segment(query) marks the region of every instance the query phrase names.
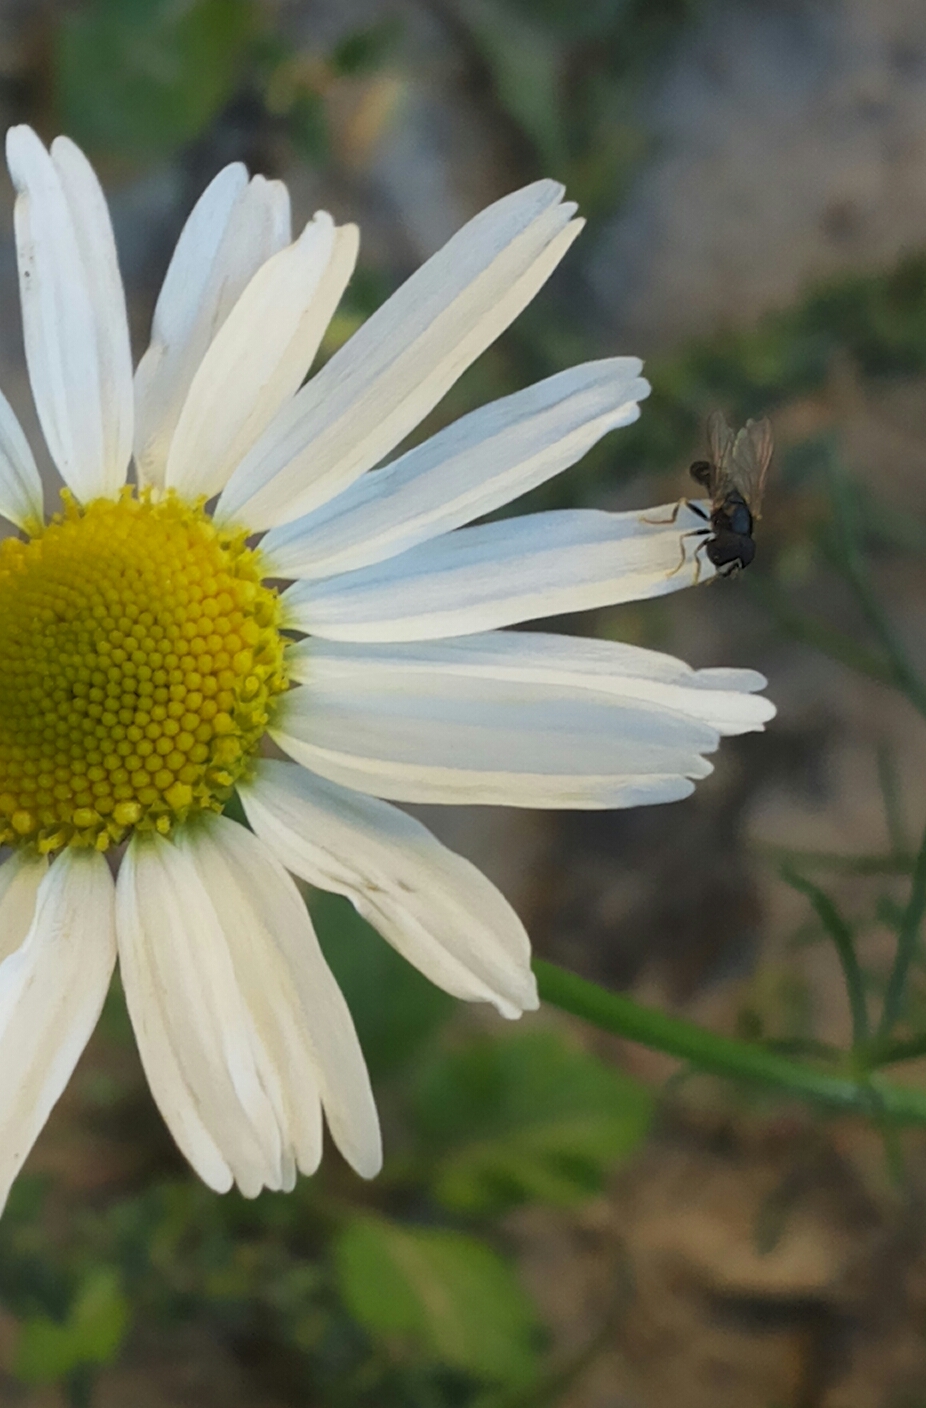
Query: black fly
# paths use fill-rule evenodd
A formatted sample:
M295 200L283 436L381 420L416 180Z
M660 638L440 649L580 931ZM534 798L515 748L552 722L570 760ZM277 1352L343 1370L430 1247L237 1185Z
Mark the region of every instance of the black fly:
M767 419L747 421L745 427L734 434L721 413L715 412L709 417L707 429L710 460L696 460L690 467L691 478L706 490L710 499L710 514L694 503L689 505L695 513L709 521L710 528L692 530L692 534L703 538L695 553L696 560L702 551L715 568L718 576L732 576L749 565L755 557L754 522L759 518L765 483L772 452L771 426Z

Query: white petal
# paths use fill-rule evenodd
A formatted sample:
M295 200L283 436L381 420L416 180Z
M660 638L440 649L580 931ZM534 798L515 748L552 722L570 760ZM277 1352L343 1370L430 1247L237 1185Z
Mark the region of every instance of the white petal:
M16 851L0 867L0 964L19 949L32 925L38 888L48 869L47 860L33 856L26 852Z
M662 505L644 512L609 513L596 510L550 511L461 529L411 549L392 560L316 582L300 580L283 595L287 624L309 634L334 639L364 641L406 641L475 633L518 622L661 595L713 577L714 569L703 552L696 554L706 522L691 509L682 505L673 525L666 523L676 505Z
M259 898L238 868L234 846L222 844L231 822L213 818L183 833L176 844L187 853L212 902L227 943L238 986L247 1005L258 1036L254 1049L261 1081L272 1104L282 1140L284 1160L307 1173L316 1171L322 1152L322 1111L313 1051L297 990L276 935L269 926L274 916L261 913Z
M378 462L416 426L464 371L508 326L548 278L581 228L582 221L569 221L576 207L561 203L563 188L553 181L540 181L499 201L471 221L401 287L278 415L229 481L217 508L218 518L240 520L255 530L290 521L325 502Z
M504 1017L515 1017L538 1006L535 981L530 968L530 944L522 923L506 900L475 866L442 846L422 824L385 802L341 788L290 763L262 759L240 796L254 830L287 868L317 887L340 893L408 960L436 984L461 999L492 1002Z
M29 444L17 418L5 396L0 391L0 514L18 527L28 531L31 526L44 521L43 493L41 479Z
M113 232L105 197L92 167L82 151L67 137L57 137L50 150L70 210L89 287L95 324L97 354L99 359L103 416L104 462L102 476L107 494L115 495L125 482L128 462L132 452L134 421L134 403L132 361L125 301Z
M211 344L194 378L170 446L165 482L186 497L211 496L223 488L229 476L282 405L291 398L304 379L355 262L358 242L356 226L336 231L330 216L321 211L306 227L299 240L271 257L255 274ZM334 262L336 281L326 276Z
M191 836L186 844L195 854L195 862L220 915L238 978L263 1032L275 1021L288 1024L274 1038L273 1052L291 1109L301 1097L301 1080L309 1080L308 1098L321 1099L332 1135L345 1158L365 1178L378 1173L382 1159L378 1119L364 1060L347 1005L321 953L304 901L280 861L262 841L245 828L225 818L213 818L201 837ZM318 1155L310 1152L303 1167L310 1172ZM292 1065L280 1065L288 1046Z
M237 979L228 946L212 902L189 856L171 842L152 834L133 838L120 867L117 890L117 927L121 970L128 1008L152 1095L181 1150L209 1186L224 1191L233 1176L244 1196L255 1196L263 1186L279 1190L287 1179L276 1115L261 1080L260 1040Z
M117 493L125 479L132 432L131 372L126 314L110 221L102 193L85 157L65 138L54 143L54 160L30 128L20 125L7 133L7 159L16 190L15 222L26 355L36 408L51 455L69 488L83 501Z
M392 557L417 544L483 516L556 475L581 458L595 442L612 429L632 423L639 415L638 401L649 394L649 384L638 376L642 365L638 358L622 357L577 366L468 414L381 470L366 475L316 512L271 531L260 545L271 576L317 578L352 570Z
M112 877L104 858L96 852L67 850L47 869L41 861L9 861L2 869L17 868L0 901L0 931L6 932L8 921L22 941L0 964L0 1131L0 1210L5 1203L11 1184L61 1094L100 1016L115 962ZM35 897L31 921L24 938L22 932L29 896Z
M269 258L291 242L289 196L283 183L256 176L249 183L245 166L236 162L219 173L196 203L180 235L155 308L150 345L139 365L135 380L136 414L135 454L141 482L162 486L171 440L194 375L214 337L254 274Z
M715 668L696 671L676 657L621 642L525 631L499 631L434 642L371 645L308 639L295 644L287 654L287 672L294 681L309 684L315 679L337 680L342 688L353 690L359 676L372 690L379 679L401 676L409 693L439 673L450 690L452 679L489 679L519 685L542 685L568 691L603 693L633 704L648 705L706 723L723 737L761 729L777 712L771 701L755 693L768 683L757 671Z
M591 808L636 805L642 800L673 800L692 791L689 779L707 776L712 767L702 755L717 748L719 733L703 721L651 703L554 682L448 672L437 666L407 673L400 661L329 655L319 649L306 673L307 681L281 699L271 735L304 766L344 785L397 800L527 806Z

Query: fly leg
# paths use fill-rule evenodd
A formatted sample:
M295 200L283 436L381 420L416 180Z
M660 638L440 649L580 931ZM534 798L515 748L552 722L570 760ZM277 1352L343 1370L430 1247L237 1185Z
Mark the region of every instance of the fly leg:
M699 555L706 546L711 534L711 529L694 529L682 534L680 540L681 552L680 559L676 567L669 573L668 577L675 575L682 569L686 560L686 551L685 540L689 537L696 536L703 539L695 551L694 558L696 569L694 584L698 582L700 575L700 560Z
M679 513L683 506L689 509L697 516L705 521L709 521L709 515L697 504L686 498L682 498L676 504L669 518L660 520L654 519L645 515L641 516L641 521L654 526L671 526L676 522Z
M694 554L695 570L693 585L697 585L700 581L702 561L702 556L710 541L710 534L705 533L702 541L696 549ZM705 530L696 530L703 533ZM715 580L710 578L709 581Z
M705 522L710 522L710 517L700 506L686 498L682 498L676 504L669 519L656 520L642 515L641 521L651 525L670 526L676 522L679 513L684 505ZM711 528L689 530L680 536L680 558L678 564L668 575L670 577L677 574L685 564L686 556L685 539L694 535L706 539L711 535ZM696 570L695 583L697 583L700 573L700 560L698 555L706 544L701 543L695 553Z

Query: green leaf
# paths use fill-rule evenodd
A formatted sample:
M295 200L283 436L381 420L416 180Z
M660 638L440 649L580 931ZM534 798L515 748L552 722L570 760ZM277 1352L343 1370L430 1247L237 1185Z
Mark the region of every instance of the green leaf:
M480 1039L431 1063L419 1084L415 1108L419 1132L436 1156L432 1192L446 1208L467 1213L486 1213L529 1199L568 1206L599 1191L614 1164L634 1150L648 1131L653 1101L644 1087L585 1052L572 1047L554 1033L540 1031L500 1040Z
M573 0L508 0L503 8L512 14L523 15L535 24L560 35L571 42L605 38L626 21L632 6L629 0L582 0L581 4Z
M129 1307L115 1271L106 1267L93 1273L85 1279L65 1321L61 1323L42 1315L30 1317L23 1322L13 1371L22 1382L33 1384L56 1382L69 1376L82 1366L107 1364L114 1360L122 1344L129 1322Z
M372 1336L396 1354L418 1352L484 1380L514 1385L530 1381L537 1369L537 1323L535 1311L510 1266L485 1244L470 1236L451 1230L401 1226L385 1219L365 1216L350 1223L334 1244L335 1267L341 1294L350 1313Z
M359 916L347 900L327 892L315 891L310 895L309 906L323 952L348 1002L368 1065L374 1075L388 1075L403 1067L454 1009L454 1000L423 977Z
M331 68L338 74L351 76L370 72L378 68L388 56L402 35L402 23L395 17L390 17L374 24L351 31L336 44L330 56Z
M500 13L492 5L471 0L468 10L468 22L491 72L499 101L528 137L551 175L562 173L567 157L566 137L563 123L559 50L544 30L511 13Z
M320 164L327 159L329 152L329 134L324 102L320 94L304 90L297 95L289 112L289 123L291 136L301 155L307 161Z
M258 23L255 0L96 0L63 18L56 32L54 60L55 98L62 123L78 142L94 148L139 156L155 155L199 135L233 94Z

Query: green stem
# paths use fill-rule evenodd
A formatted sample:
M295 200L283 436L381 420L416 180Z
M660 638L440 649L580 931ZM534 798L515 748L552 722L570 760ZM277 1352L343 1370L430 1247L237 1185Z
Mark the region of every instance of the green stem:
M879 781L882 794L886 825L891 851L894 856L902 856L907 854L910 848L910 842L907 836L904 821L900 783L892 752L886 743L882 743L877 749L877 761Z
M762 855L785 866L821 869L854 876L909 875L913 869L915 858L912 853L897 853L850 855L836 852L805 850L798 850L769 843L757 843L755 849Z
M846 479L837 466L835 459L831 459L829 476L840 542L840 565L857 598L859 604L887 658L894 681L921 715L926 716L926 688L910 661L875 590L867 564L859 549L854 520L854 506Z
M876 1066L883 1066L901 1063L926 1056L926 1033L922 1033L909 1039L891 1042L881 1048L875 1048L871 1055L871 1065Z
M926 830L925 830L914 866L909 899L901 920L894 963L888 981L878 1031L879 1042L885 1040L900 1015L909 971L916 950L920 928L926 908Z
M782 879L809 899L818 917L834 943L842 969L851 1011L854 1049L862 1047L868 1041L868 1018L863 977L855 949L853 931L833 900L823 890L785 865L781 870Z
M831 1073L775 1053L760 1045L712 1033L692 1022L640 1004L625 995L611 992L539 958L533 963L542 999L603 1029L691 1063L703 1071L733 1079L755 1081L832 1108L907 1124L926 1124L926 1091L888 1084L875 1077L858 1078L850 1074Z
M910 662L884 611L871 583L868 574L854 553L846 562L846 571L869 623L879 638L889 660L896 684L920 715L926 718L926 689Z

